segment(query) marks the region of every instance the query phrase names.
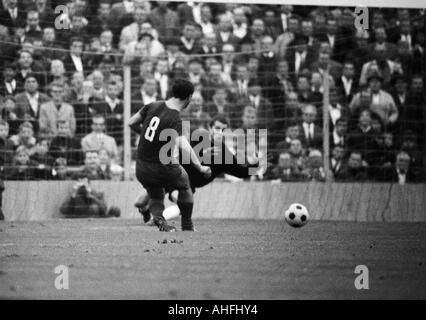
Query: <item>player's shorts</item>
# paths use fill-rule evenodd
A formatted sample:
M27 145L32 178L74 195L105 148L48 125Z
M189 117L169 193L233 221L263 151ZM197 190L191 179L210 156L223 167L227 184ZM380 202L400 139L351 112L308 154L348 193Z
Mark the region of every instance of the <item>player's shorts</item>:
M148 190L153 189L157 189L162 188L166 190L179 190L190 189L189 179L186 172L181 165L177 164L163 165L164 164L143 161L137 160L136 167L136 176L139 182Z

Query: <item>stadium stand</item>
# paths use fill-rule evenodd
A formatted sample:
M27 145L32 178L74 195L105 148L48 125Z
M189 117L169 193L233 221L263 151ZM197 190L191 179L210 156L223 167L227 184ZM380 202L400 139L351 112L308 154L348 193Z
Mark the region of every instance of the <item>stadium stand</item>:
M426 68L425 13L419 9L389 9L370 8L370 30L355 29L353 8L274 5L169 2L114 0L47 0L27 1L3 0L0 6L0 55L2 63L0 86L0 163L3 180L67 180L71 175L64 173L58 174L58 163L71 173L83 166L83 152L95 149L99 152L99 168L104 171L113 166L121 175L123 163L123 93L126 85L131 85L132 113L150 102L169 97L171 85L177 77L186 77L196 86L196 92L186 115L195 127L207 127L209 119L220 113L229 118L232 129L268 129L268 167L250 180L271 180L275 182L308 181L422 183L426 181ZM123 64L131 66L131 84L126 84L123 78ZM324 110L328 110L330 136L323 135ZM60 4L69 8L57 17L53 10ZM332 174L328 178L324 164L328 162ZM323 149L325 139L329 140L330 152ZM137 140L136 135L131 141L134 150ZM112 174L101 174L106 179L112 179ZM323 85L328 74L328 87Z

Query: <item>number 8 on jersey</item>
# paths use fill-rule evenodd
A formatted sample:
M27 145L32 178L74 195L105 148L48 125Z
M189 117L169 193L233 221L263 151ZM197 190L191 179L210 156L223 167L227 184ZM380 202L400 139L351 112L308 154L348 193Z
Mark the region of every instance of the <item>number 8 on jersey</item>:
M154 138L157 127L158 128L160 121L160 120L158 117L154 116L151 120L148 127L145 132L144 138L149 141L152 142Z

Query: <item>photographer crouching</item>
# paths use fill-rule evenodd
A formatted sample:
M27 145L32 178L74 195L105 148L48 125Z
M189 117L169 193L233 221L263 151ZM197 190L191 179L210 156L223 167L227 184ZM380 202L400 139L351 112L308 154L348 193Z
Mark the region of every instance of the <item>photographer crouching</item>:
M94 191L91 187L89 179L87 174L80 173L74 186L73 187L73 191L70 198L63 203L60 209L61 213L68 218L93 218L100 217L98 218L120 217L120 209L117 207L110 207L107 212L107 205L105 201L103 193Z

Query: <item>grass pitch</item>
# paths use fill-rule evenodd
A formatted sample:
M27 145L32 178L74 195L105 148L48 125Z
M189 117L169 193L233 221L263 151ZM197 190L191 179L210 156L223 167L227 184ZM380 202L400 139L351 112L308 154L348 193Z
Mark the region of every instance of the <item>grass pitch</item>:
M426 224L324 222L312 221L300 229L293 229L283 221L251 220L194 220L198 233L160 233L156 228L143 225L140 220L102 219L81 219L34 222L0 222L0 298L73 299L277 299L315 299L426 298ZM55 289L55 268L59 265L69 266L69 290L59 290ZM357 265L366 265L369 271L369 290L356 290L354 283L357 276L354 272Z

